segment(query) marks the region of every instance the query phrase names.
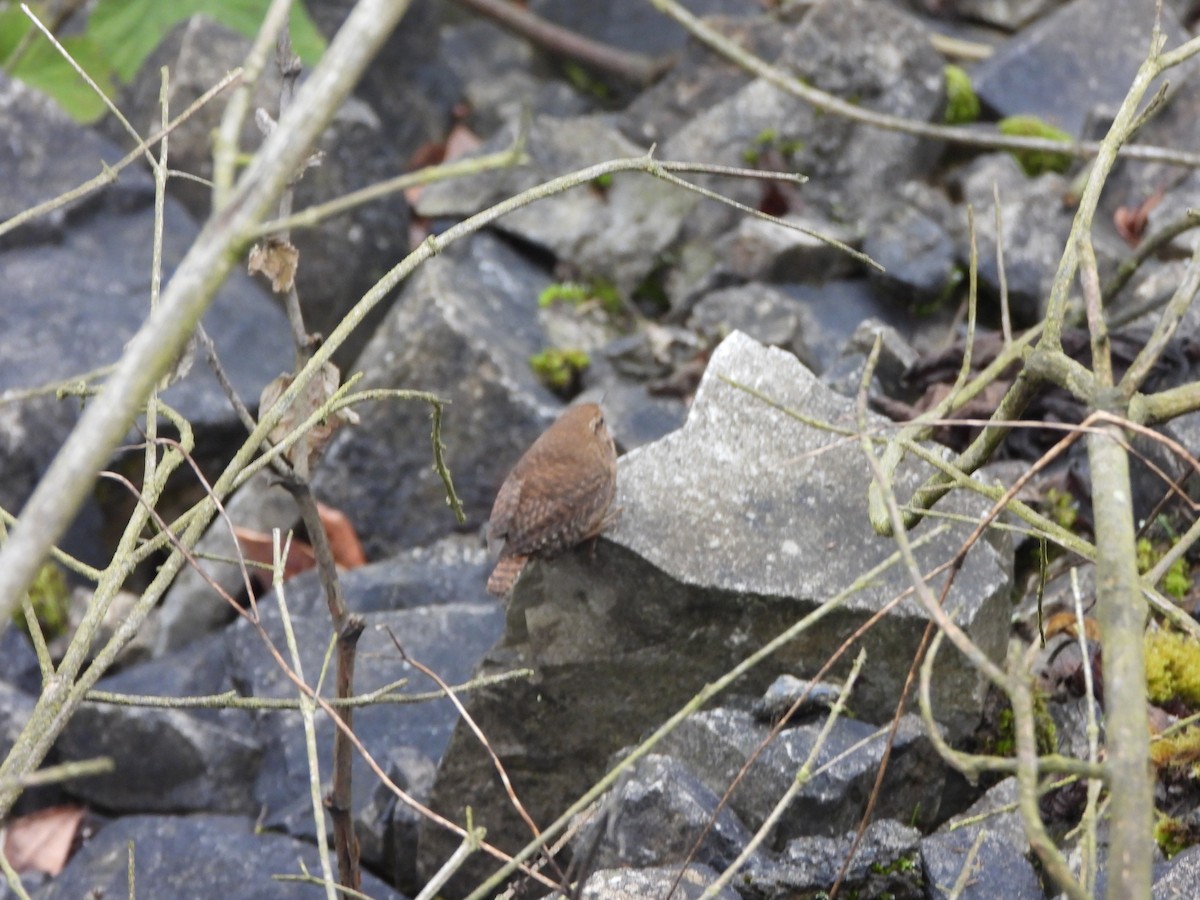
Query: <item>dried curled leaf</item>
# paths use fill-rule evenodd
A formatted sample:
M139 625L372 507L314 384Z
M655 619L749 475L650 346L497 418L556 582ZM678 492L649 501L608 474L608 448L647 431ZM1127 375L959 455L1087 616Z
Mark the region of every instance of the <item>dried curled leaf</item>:
M283 415L268 436L273 443L282 443L307 419L332 397L340 385L340 372L336 366L327 362L321 368L320 372L309 381L302 393ZM345 425L358 423L358 415L349 409L342 409L327 415L312 426L285 452L284 456L302 476L306 477L312 471L333 434ZM291 374L283 374L274 379L264 388L260 397L260 410L265 412L270 409L295 380Z
M3 851L9 862L19 874L38 871L57 876L67 862L85 815L85 808L77 806L58 806L40 810L11 821L3 833Z
M261 273L270 279L273 292L286 294L293 287L299 259L298 249L289 242L276 238L269 238L263 243L256 244L250 251L248 262L248 272L252 274Z

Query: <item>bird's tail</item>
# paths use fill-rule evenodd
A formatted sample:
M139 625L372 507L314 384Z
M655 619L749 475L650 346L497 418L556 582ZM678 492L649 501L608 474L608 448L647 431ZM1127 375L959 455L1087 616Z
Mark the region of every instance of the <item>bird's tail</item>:
M528 560L527 556L516 555L500 559L490 576L487 583L487 590L492 594L498 597L507 596Z

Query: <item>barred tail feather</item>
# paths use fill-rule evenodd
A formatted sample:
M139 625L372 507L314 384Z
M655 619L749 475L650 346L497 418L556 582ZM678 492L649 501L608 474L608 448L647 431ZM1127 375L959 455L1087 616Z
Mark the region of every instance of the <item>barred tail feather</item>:
M492 594L498 597L507 596L528 560L527 556L516 555L500 559L490 576L487 583L487 590Z

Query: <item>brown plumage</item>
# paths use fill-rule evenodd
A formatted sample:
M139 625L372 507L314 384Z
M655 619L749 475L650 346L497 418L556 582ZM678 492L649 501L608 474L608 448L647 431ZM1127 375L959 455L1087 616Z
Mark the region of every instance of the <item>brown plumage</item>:
M611 522L610 509L616 486L616 451L600 407L592 402L569 407L526 451L501 486L489 519L488 544L494 550L498 545L500 559L488 582L488 591L498 596L507 595L529 557L551 558L599 534Z

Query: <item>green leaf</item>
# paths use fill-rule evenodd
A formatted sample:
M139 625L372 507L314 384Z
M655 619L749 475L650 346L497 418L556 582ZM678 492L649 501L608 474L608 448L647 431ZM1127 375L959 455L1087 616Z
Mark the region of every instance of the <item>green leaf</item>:
M147 58L175 25L196 14L202 14L248 37L256 35L271 0L174 0L168 3L161 0L100 0L89 19L88 34L111 55L120 78L126 82L133 77ZM295 51L307 65L314 65L325 48L324 40L301 4L294 4L291 18L292 38Z
M84 123L95 121L102 116L106 108L104 102L55 48L39 36L28 47L10 74L53 98L75 120ZM115 82L107 58L85 34L60 41L68 52L109 97L115 90Z
M119 82L129 82L173 27L198 12L249 37L256 35L271 0L98 0L89 18L85 33L62 41L77 63L112 97ZM9 74L53 97L77 121L88 123L102 116L104 102L83 82L64 58L39 34L30 43ZM301 3L294 4L290 22L294 49L306 65L315 65L326 47L325 41ZM5 60L34 26L18 7L0 7L0 61Z

